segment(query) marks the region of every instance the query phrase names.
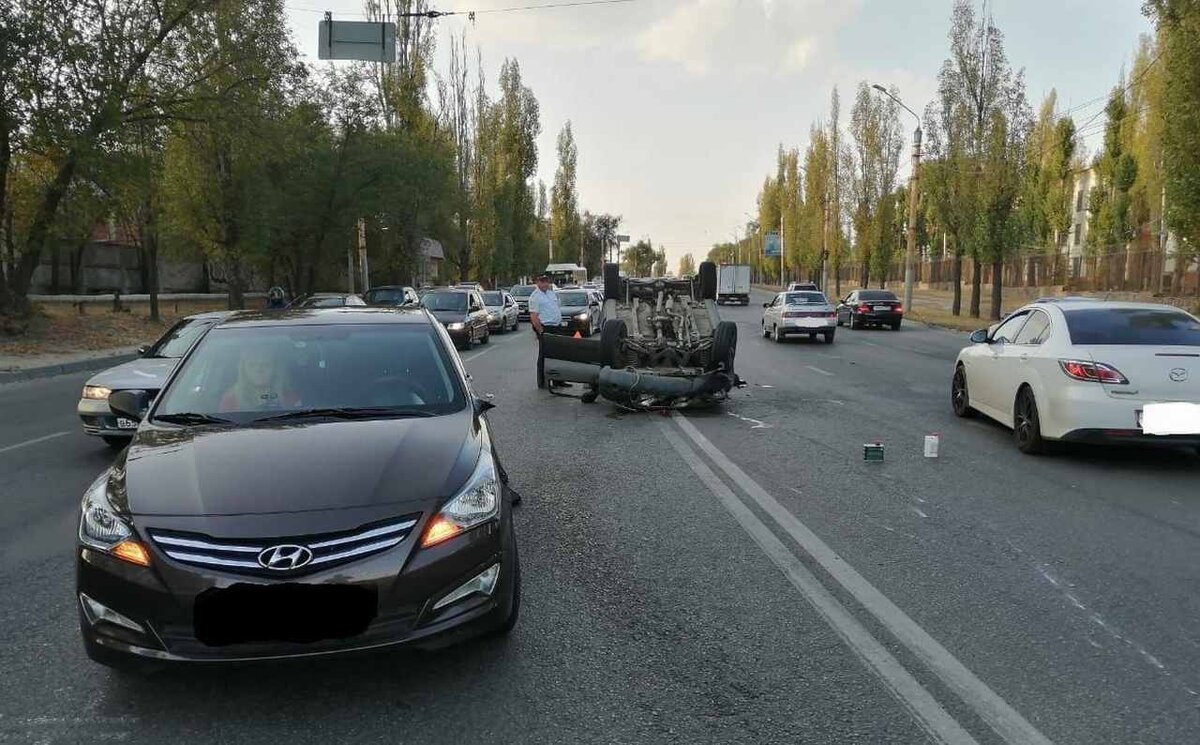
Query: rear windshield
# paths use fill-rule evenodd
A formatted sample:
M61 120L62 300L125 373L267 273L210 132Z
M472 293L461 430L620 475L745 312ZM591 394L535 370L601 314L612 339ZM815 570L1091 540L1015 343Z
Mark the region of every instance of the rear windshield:
M859 291L858 296L860 301L897 301L898 299L895 294L889 291L874 290L872 291Z
M526 297L530 296L535 287L531 285L525 286L514 286L510 292L515 297Z
M789 292L786 297L786 304L791 305L820 304L826 304L827 300L823 293L817 292L808 291L804 292Z
M364 299L368 304L375 305L399 305L405 303L405 293L403 288L377 288L369 291L364 295Z
M584 292L559 292L558 295L559 304L563 306L583 306L588 304L588 294Z
M433 311L466 311L468 294L461 292L429 292L421 298L421 304L426 308Z
M1063 310L1072 342L1079 345L1171 345L1200 346L1200 323L1184 312L1168 309L1114 308L1080 308Z
M503 300L501 292L491 291L482 293L485 304L489 306L498 306L503 305Z

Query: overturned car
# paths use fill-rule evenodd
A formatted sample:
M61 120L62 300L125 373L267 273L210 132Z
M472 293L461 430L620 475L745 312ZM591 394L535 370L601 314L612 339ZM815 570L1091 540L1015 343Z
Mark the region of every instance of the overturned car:
M606 399L622 407L634 409L681 408L709 404L725 399L731 389L742 384L733 370L738 330L733 322L721 321L716 306L716 265L710 262L701 263L696 279L646 279L620 278L616 263L604 265L604 323L599 338L588 339L546 335L544 342L546 380L587 384Z

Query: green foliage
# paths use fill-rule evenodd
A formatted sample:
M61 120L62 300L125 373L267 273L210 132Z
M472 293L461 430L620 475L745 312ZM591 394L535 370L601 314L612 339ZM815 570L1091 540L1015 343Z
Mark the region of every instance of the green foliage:
M555 262L576 262L581 259L582 237L582 225L578 207L577 178L577 163L578 153L569 120L560 132L556 144L558 164L551 193L550 231L552 242Z
M696 264L693 255L690 253L686 253L680 258L678 271L679 277L696 275Z
M639 240L636 244L626 249L622 257L621 268L629 277L647 277L651 276L655 262L658 261L659 255L648 240Z

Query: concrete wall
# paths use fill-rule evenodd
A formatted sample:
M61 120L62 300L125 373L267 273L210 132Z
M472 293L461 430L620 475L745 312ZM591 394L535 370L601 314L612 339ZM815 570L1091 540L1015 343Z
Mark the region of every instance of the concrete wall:
M76 291L85 294L118 290L124 294L145 292L147 288L143 286L138 252L134 246L106 241L92 241L85 250L80 269L81 277L80 286L74 289L71 284L70 253L65 245L60 251L58 262L59 283L57 292L66 293ZM159 257L159 283L161 292L202 292L210 289L206 284L203 262L167 260ZM34 294L50 293L52 284L53 257L48 251L34 272L31 290Z

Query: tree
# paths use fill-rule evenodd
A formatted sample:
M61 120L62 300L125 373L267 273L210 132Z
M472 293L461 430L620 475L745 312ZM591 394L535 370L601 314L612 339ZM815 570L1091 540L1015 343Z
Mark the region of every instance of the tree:
M1004 126L1007 136L1023 136L1026 128L1023 120L1014 126L1025 110L1023 73L1013 73L1004 51L1003 36L990 17L978 19L969 0L955 0L949 33L950 53L939 72L938 99L926 109L926 128L929 134L929 154L945 164L935 175L942 180L931 188L938 195L940 223L953 240L955 253L953 314L961 313L962 256L967 252L973 260L971 315L979 318L983 261L996 259L990 252L1011 245L999 236L992 236L987 230L1002 227L994 221L998 214L980 223L979 200L986 197L977 191L990 147L993 155L999 154L993 128ZM988 182L995 187L1008 186L1008 178L994 178ZM998 193L990 198L994 209L1005 199Z
M1106 120L1103 150L1093 163L1100 181L1093 189L1089 201L1089 214L1088 251L1093 264L1099 259L1099 269L1095 274L1098 289L1110 289L1114 284L1114 275L1118 267L1115 260L1117 251L1123 248L1132 235L1129 192L1136 178L1137 164L1132 155L1126 151L1123 133L1129 113L1124 95L1126 86L1120 83L1113 91L1105 108Z
M854 207L853 216L856 257L860 264L861 286L867 286L873 270L882 283L896 247L890 228L894 207L891 196L895 188L903 140L899 119L899 108L892 99L876 95L866 83L860 83L851 112L850 133L854 143L850 158L852 173L850 188Z
M693 276L696 272L696 265L692 254L690 252L685 254L680 258L678 272L679 276L684 277Z
M665 250L661 248L655 253L655 257L652 270L652 276L657 277L662 277L666 275L668 265Z
M1181 291L1183 270L1200 252L1200 163L1200 8L1194 0L1146 0L1143 10L1155 20L1160 36L1163 59L1162 123L1163 176L1166 206L1165 223L1178 237L1174 258L1175 262L1174 292Z
M585 211L582 222L583 241L584 267L588 269L589 276L600 276L603 263L607 260L607 252L617 243L616 238L622 217L608 214L595 215Z
M570 121L568 121L560 132L557 141L558 166L551 192L551 206L550 217L554 259L559 262L578 262L581 258L581 223L578 207L578 196L576 188L577 152Z
M622 268L628 277L650 277L653 267L658 257L658 253L653 248L652 244L647 240L639 240L636 244L626 249L622 261Z

